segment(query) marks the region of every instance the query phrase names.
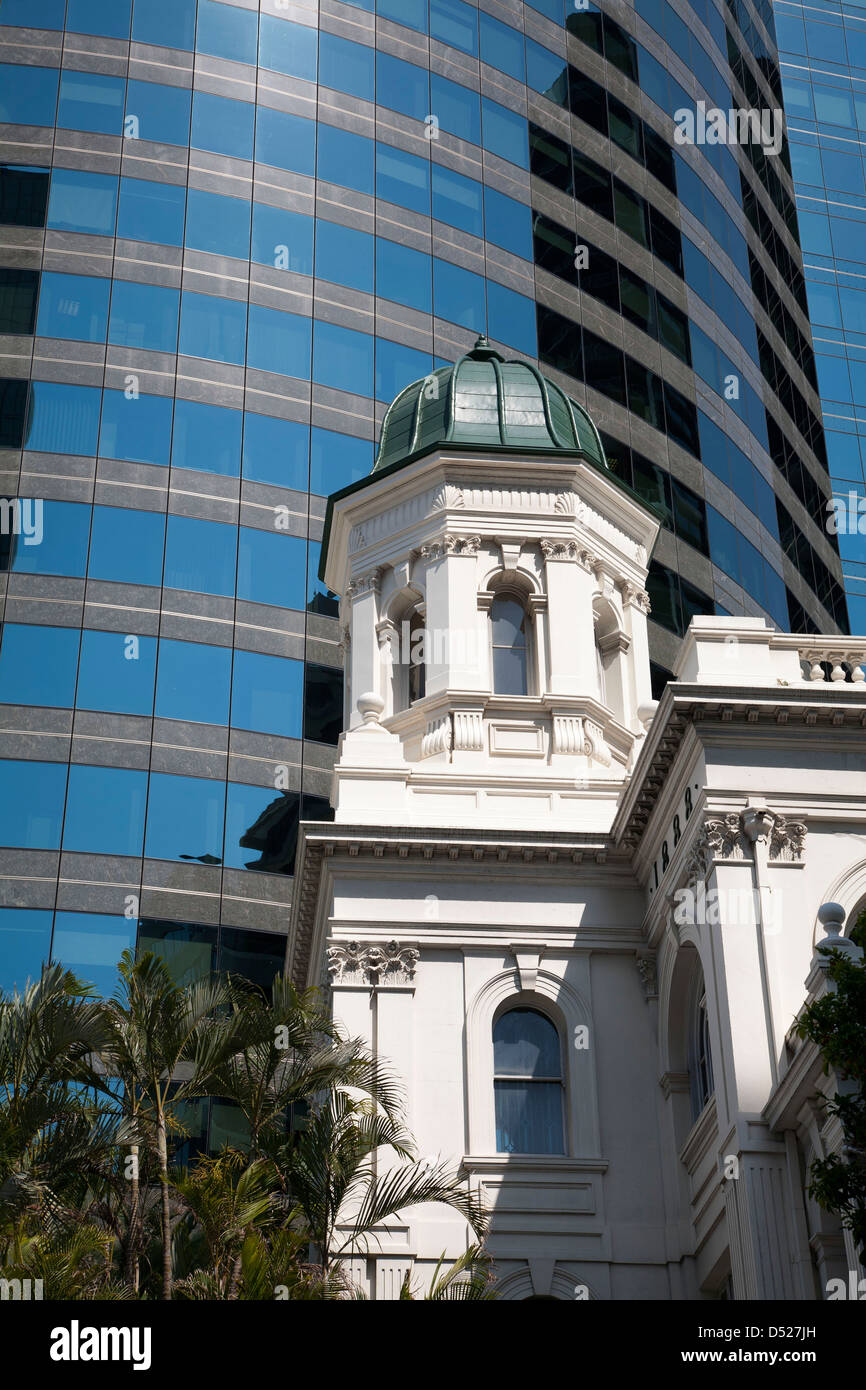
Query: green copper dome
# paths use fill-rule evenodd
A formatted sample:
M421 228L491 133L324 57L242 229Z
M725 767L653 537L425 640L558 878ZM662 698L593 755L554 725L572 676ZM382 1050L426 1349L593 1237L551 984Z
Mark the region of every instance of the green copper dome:
M404 389L390 405L383 422L379 449L373 472L396 466L442 445L458 445L495 450L499 448L583 455L600 467L608 466L598 432L587 411L527 361L506 361L482 336L471 351L453 365L441 368Z

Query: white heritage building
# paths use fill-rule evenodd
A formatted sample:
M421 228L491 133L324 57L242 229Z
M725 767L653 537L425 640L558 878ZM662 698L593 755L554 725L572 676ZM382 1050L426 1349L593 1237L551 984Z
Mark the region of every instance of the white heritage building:
M830 1280L861 1277L849 1236L805 1196L809 1162L841 1143L821 1104L836 1083L791 1028L806 999L827 987L815 944L850 924L866 901L866 639L784 636L757 618L696 618L659 704L651 701L645 580L659 521L606 467L600 439L586 412L526 363L505 362L482 341L465 359L404 391L387 412L375 472L330 499L323 574L341 599L347 670L345 728L334 778L335 822L302 828L288 961L297 984L329 982L336 1019L392 1062L408 1088L410 1124L422 1152L451 1158L486 1201L501 1299L821 1299ZM395 1298L407 1270L416 1281L466 1248L468 1227L448 1209L418 1207L393 1224L354 1272L375 1298Z

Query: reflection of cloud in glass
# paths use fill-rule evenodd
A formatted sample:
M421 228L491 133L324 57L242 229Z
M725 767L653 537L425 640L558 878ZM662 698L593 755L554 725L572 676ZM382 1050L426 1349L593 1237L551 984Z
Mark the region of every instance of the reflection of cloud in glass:
M297 794L280 792L264 809L253 824L244 832L239 841L240 847L257 851L261 858L244 863L246 868L274 872L292 873L296 851L299 820L299 798Z

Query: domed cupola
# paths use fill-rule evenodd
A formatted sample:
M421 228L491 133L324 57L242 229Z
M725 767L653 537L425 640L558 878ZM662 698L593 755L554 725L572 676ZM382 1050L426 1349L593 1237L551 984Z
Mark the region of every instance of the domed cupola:
M506 361L482 336L471 351L454 364L439 369L406 387L396 398L385 415L374 472L401 466L436 448L455 444L462 448L535 450L571 457L584 457L601 467L607 466L599 434L587 411L527 361Z
M587 829L609 824L643 738L650 705L646 578L659 520L607 466L598 431L586 410L528 361L507 361L482 337L465 357L404 389L385 413L374 471L328 498L320 575L341 601L341 627L346 660L344 727L332 799L338 823L510 825Z

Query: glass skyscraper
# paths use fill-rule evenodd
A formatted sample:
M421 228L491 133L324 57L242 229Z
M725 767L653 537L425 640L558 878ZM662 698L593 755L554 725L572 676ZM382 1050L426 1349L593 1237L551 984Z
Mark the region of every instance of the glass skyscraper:
M845 631L847 619L837 545L822 525L829 484L787 152L766 156L760 146L677 145L673 115L684 108L778 106L778 75L767 3L651 0L580 9L569 0L83 0L0 0L0 443L5 611L0 648L0 985L23 981L50 954L106 990L123 947L154 945L184 980L207 968L230 968L266 981L282 956L298 820L324 818L342 710L338 605L316 578L325 496L370 471L384 408L403 385L460 356L483 331L503 353L537 360L599 422L610 463L665 519L650 575L652 655L660 688L694 613L765 613L784 629Z
M840 507L836 516L852 631L866 631L866 241L866 182L863 159L866 124L866 7L825 1L807 6L777 0L775 15L810 310L824 416L831 480Z

